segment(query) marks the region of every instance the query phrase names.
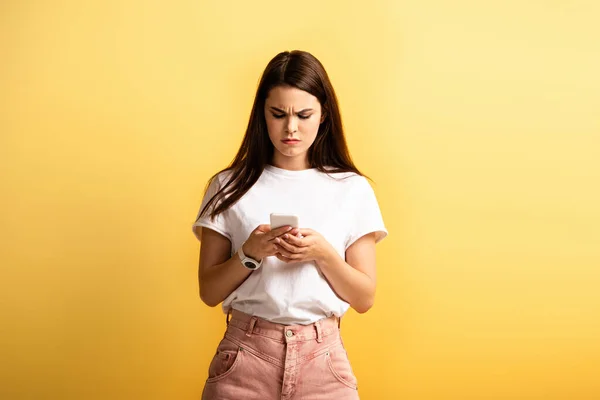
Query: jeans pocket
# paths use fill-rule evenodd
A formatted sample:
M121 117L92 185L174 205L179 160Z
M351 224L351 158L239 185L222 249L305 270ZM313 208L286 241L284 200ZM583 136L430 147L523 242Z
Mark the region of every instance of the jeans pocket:
M330 370L338 381L351 388L357 391L357 380L354 374L345 349L342 344L340 344L329 348L325 355Z
M236 344L225 338L220 343L214 356L210 364L207 383L213 383L225 378L233 372L240 363L243 355L242 349Z

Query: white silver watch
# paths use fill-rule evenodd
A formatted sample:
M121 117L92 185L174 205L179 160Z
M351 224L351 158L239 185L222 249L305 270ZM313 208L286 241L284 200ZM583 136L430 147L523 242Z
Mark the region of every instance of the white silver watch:
M260 262L249 257L244 254L243 249L245 242L239 247L238 251L238 255L242 263L246 268L251 270L255 270L259 269L262 265L262 259Z

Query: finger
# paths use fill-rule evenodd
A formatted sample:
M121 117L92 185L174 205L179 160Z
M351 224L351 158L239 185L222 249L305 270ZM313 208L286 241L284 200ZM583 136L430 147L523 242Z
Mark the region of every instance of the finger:
M268 235L272 238L278 237L291 230L293 228L290 226L284 226L282 227L281 227L271 230Z
M305 237L299 232L301 231L297 228L295 228L288 232L288 233L292 235L297 237L301 238Z
M276 253L277 254L284 256L287 259L291 258L290 257L290 252L289 252L281 246L278 244L274 246L278 247L277 248Z
M268 224L262 224L255 228L254 232L258 232L267 233L271 231L270 225Z
M277 253L283 256L288 260L292 258L292 253L291 253L282 247L278 245L277 246Z
M315 231L311 229L305 228L300 228L302 229L298 229L299 234L300 234L304 237L309 236L315 233Z
M270 255L274 255L280 248L277 244L273 243L274 244L269 245L270 250L269 253Z
M294 246L291 244L280 238L275 238L277 245L281 247L287 251L291 253L295 253L298 251L295 246Z
M265 256L271 256L275 254L278 250L278 248L276 244L272 242L268 241L266 242L261 242L259 245L263 252L264 252Z
M293 245L297 247L306 247L307 245L304 241L300 239L300 238L290 234L284 234L282 237L283 241Z
M291 255L287 254L283 251L279 251L281 252L276 253L275 256L282 261L286 262L287 263L298 262L302 261L301 256L299 255Z
M279 244L281 240L281 239L280 235L279 237L270 238L268 239L268 243L270 243Z
M291 252L287 250L279 245L277 245L278 247L278 253L290 260L297 260L301 255Z

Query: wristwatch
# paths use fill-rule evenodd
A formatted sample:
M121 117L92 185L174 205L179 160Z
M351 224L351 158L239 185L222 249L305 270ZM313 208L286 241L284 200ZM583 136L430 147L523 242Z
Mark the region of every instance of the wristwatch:
M260 268L262 264L262 259L260 262L253 259L245 255L243 251L243 247L244 243L239 247L238 251L238 255L241 261L244 266L245 267L251 270L256 270Z

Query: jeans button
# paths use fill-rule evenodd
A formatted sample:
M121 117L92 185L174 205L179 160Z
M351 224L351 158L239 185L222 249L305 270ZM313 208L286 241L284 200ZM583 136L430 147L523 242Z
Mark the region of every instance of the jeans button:
M287 330L286 332L286 336L289 338L291 338L294 334L292 330Z

